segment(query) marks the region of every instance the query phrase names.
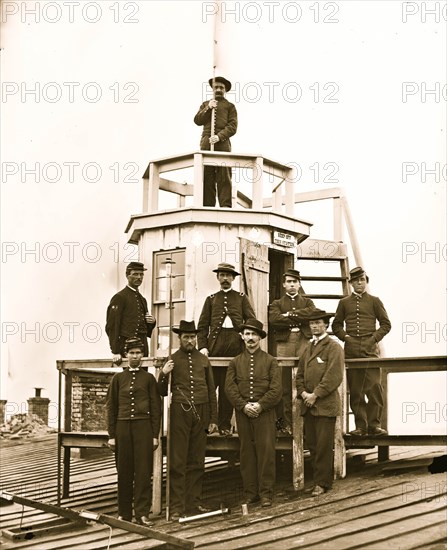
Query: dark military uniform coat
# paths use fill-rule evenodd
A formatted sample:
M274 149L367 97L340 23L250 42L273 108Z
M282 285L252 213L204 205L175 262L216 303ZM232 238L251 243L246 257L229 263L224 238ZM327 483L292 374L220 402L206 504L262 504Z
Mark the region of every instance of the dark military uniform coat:
M145 346L144 355L148 354L147 343L147 338L151 336L155 323L146 323L145 316L148 311L147 301L140 293L127 286L113 296L107 310L106 332L109 338L110 347L113 354L124 354L124 346L125 340L131 337L139 337Z
M281 342L287 341L292 328L300 328L306 338L310 340L311 336L309 327L307 323L302 324L302 319L308 314L316 308L312 300L301 295L297 294L293 299L287 294L281 298L272 302L269 307L269 323L273 331L274 341ZM290 312L288 317L283 317L282 314Z
M229 138L233 136L237 130L238 121L236 107L224 98L218 100L215 117L215 133L219 136L219 141L215 146L215 150L231 151L231 143ZM195 124L199 126L204 126L201 138L200 145L201 150L210 150L210 146L209 139L211 135L211 118L212 110L208 106L208 101L202 103L194 119Z
M232 289L227 292L221 291L206 298L200 317L198 324L198 333L197 337L198 345L198 349L207 348L211 355L226 316L228 315L232 322L234 328L237 332L240 326L250 318L255 318L256 316L247 296Z

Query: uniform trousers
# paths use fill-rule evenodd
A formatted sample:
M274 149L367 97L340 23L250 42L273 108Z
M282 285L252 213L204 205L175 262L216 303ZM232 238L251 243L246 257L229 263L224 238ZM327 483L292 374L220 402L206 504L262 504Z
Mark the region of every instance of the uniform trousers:
M225 383L227 368L214 366L213 369L213 376L216 389L218 389L218 426L220 430L231 430L231 420L233 413L233 408L225 393ZM210 351L210 355L217 357L234 357L240 354L244 345L239 334L232 328L221 328L215 344Z
M170 408L170 455L169 459L170 477L170 513L189 513L195 510L201 501L207 433L210 417L209 404L194 405L199 417L194 414L193 409L184 404L173 402Z
M256 418L251 418L241 411L236 410L236 419L240 444L240 469L243 483L244 497L250 499L258 496L272 499L274 490L276 470L276 452L275 448L276 428L275 423L276 415L274 409L263 412Z
M334 437L336 417L313 416L308 410L304 416L304 431L306 440L306 444L310 453L313 471L313 477L314 485L318 485L327 489L332 488L333 478L334 448Z
M282 369L282 386L283 390L282 399L275 408L278 419L282 418L286 426L292 426L292 368L286 367ZM276 353L277 357L300 357L309 341L303 334L302 332L291 332L286 342L277 342L277 346Z
M132 502L134 503L135 515L138 518L149 515L152 498L151 480L153 465L153 438L152 427L150 419L140 419L136 420L118 420L116 424L116 449L115 456L118 475L118 514L130 522L132 518Z
M356 427L358 429L366 430L372 428L380 427L383 407L384 402L383 397L383 389L381 383L381 370L378 368L370 368L366 369L347 369L347 377L350 394L350 407L354 414ZM377 343L372 346L364 345L369 337L348 337L345 342L345 359L358 358L379 357L379 351ZM365 400L365 394L368 400Z
M231 168L223 166L204 166L204 187L203 206L216 206L216 186L217 188L217 195L220 207L232 207L232 185ZM227 141L215 143L214 148L215 151L231 151L230 143ZM225 162L223 159L216 159L216 163ZM208 146L206 150L210 150Z

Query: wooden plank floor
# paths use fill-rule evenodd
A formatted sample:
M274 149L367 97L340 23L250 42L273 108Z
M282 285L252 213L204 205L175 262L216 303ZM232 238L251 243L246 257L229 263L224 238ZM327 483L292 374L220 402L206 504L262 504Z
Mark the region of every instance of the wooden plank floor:
M221 503L230 508L230 514L184 524L168 523L161 517L155 519L157 530L194 541L196 548L217 550L259 548L272 550L297 548L334 549L414 549L418 548L447 549L447 474L430 474L426 468L432 458L447 453L443 448L394 447L390 449L393 469L381 471L384 465L376 463L377 449L353 450L349 454L347 479L334 482L334 489L321 497L314 498L293 491L290 458L286 452L278 461L277 489L274 505L269 509L251 505L248 516L241 515L242 486L238 467L229 467L217 458L208 459L204 488L204 503L217 508ZM56 468L57 452L56 437L52 435L36 441L0 448L0 489L52 504L56 503ZM72 460L70 498L63 501L63 506L79 510L84 509L116 516L116 472L112 454L102 457ZM14 542L2 536L0 540L2 550L29 548L45 550L78 548L89 550L108 549L110 529L94 523L32 540ZM40 522L55 516L33 509L14 504L0 507L0 526L4 529ZM110 547L136 550L144 548L163 548L160 542L118 529L112 529Z

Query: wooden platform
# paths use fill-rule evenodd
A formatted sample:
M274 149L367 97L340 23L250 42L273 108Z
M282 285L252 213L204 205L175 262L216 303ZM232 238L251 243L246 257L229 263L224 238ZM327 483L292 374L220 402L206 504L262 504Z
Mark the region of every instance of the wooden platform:
M215 508L223 504L231 508L230 514L184 524L167 523L163 517L155 518L155 529L194 542L195 548L216 549L259 548L272 549L309 548L326 549L352 548L401 549L424 548L447 549L447 474L430 474L427 469L433 458L446 453L445 448L391 447L392 463L376 463L376 449L348 451L348 477L334 483L333 490L317 499L292 491L290 453L278 454L277 489L274 504L269 510L250 505L249 516L241 516L242 486L238 467L232 467L218 458L208 457L204 488L204 503ZM1 489L56 505L56 481L57 439L54 435L35 442L0 448L1 474ZM82 526L69 526L66 530L47 533L31 539L14 542L3 536L0 540L2 549L27 548L47 550L79 548L89 550L107 548L111 533L110 548L138 549L147 548L168 548L165 544L138 534L93 523ZM116 516L116 475L113 454L103 457L71 460L71 497L62 501L62 506L77 510L85 509ZM10 530L20 526L23 507L15 503L0 506L1 529ZM54 519L54 515L30 508L24 508L22 527Z

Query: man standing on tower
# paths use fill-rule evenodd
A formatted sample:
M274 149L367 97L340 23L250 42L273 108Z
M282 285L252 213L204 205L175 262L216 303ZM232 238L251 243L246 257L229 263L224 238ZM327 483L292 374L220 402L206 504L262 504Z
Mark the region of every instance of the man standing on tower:
M223 77L219 76L209 80L209 84L212 88L214 97L212 100L203 102L194 118L195 124L203 127L200 145L200 150L210 150L212 144L215 151L231 152L231 146L230 137L236 134L238 124L236 106L225 99L225 94L231 90L231 83ZM216 187L220 207L232 208L231 185L231 168L223 166L204 166L204 173L203 206L216 206ZM214 109L214 128L212 128L212 113Z
M245 294L232 289L232 284L236 276L240 275L231 264L221 262L213 272L217 274L217 278L221 287L220 291L207 297L202 310L198 324L198 350L206 356L223 357L233 357L242 352L243 344L239 332L241 326L247 319L255 317L254 310ZM231 436L231 420L233 409L225 393L225 386L226 368L217 366L213 368L214 381L216 388L219 388L218 411L218 427L221 435L227 437Z
M139 287L142 283L145 269L144 264L140 262L130 262L126 269L126 276L128 283L126 287L113 296L107 310L106 332L109 338L110 347L113 355L113 363L120 365L125 353L125 341L129 338L139 338L143 345L143 356L147 357L149 352L147 338L150 338L156 323L155 318L149 313L146 299L139 293Z
M335 336L345 342L344 350L346 359L374 357L379 357L379 349L378 344L391 329L391 324L384 306L380 299L367 293L366 289L369 279L363 268L357 267L350 271L350 277L349 281L353 289L352 294L340 300L332 326L332 330ZM380 436L388 433L380 426L383 407L383 389L381 383L381 373L380 368L369 368L367 369L347 369L347 376L350 393L350 405L355 417L356 429L349 433L362 436L367 434ZM379 328L375 327L378 321Z

